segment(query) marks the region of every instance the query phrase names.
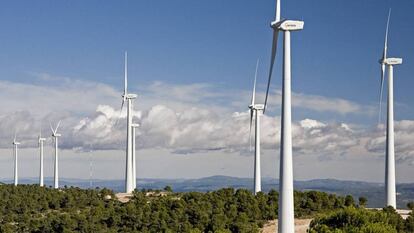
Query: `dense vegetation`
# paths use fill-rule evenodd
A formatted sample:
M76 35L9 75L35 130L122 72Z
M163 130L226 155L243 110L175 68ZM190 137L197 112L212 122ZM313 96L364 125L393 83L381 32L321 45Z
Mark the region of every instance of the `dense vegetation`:
M278 194L275 190L268 193L260 193L255 196L248 190L228 188L206 193L193 192L185 193L173 193L170 187L166 187L163 193L159 191L151 192L143 191L135 192L130 201L126 203L118 201L111 190L105 189L86 190L72 187L59 190L38 187L37 185L20 185L16 187L9 185L0 185L0 232L131 232L190 232L194 233L209 232L225 233L234 232L258 232L265 222L277 218L278 200ZM413 213L407 220L403 220L392 208L387 208L383 211L366 210L362 207L367 203L366 198L360 197L357 205L351 196L342 197L330 194L314 191L295 192L295 216L301 218L316 217L311 224L311 232L325 233L332 232L338 233L345 232L353 233L360 232L366 233L397 232L414 232L414 218ZM414 203L410 203L408 207L413 209Z
M368 210L363 208L347 207L348 208L337 210L324 216L317 217L311 222L310 229L310 233L410 233L414 232L414 212L411 212L410 216L405 220L391 207L384 208L382 211Z
M278 198L278 193L274 191L267 193L259 193L256 197L248 190L236 190L229 188L207 193L192 192L188 193L169 193L165 196L147 196L145 191L135 193L131 200L125 204L116 200L112 191L106 189L86 190L75 188L67 188L60 190L39 187L35 185L24 185L15 187L10 185L0 185L0 232L194 232L257 232L265 221L277 218ZM338 208L354 205L352 197L346 198L315 191L295 192L295 214L299 217L312 216L318 213L326 213Z

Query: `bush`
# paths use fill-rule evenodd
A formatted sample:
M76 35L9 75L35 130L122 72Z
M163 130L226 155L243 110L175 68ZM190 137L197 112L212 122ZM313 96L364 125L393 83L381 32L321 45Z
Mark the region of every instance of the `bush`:
M368 223L363 226L360 231L362 233L397 233L397 230L393 227L387 224L383 223Z
M407 208L411 210L414 210L414 202L411 202L407 203Z
M350 206L354 206L355 204L355 202L352 196L351 195L347 195L345 198L345 206L350 207Z
M414 227L410 221L413 221L409 217L405 222L397 212L391 207L384 208L382 211L364 209L352 207L347 207L347 208L335 211L331 213L320 216L316 218L311 222L309 232L314 233L345 232L354 233L404 233L413 232Z
M359 206L361 207L365 207L366 206L368 201L367 198L363 197L359 197Z
M406 223L405 227L408 233L409 232L414 232L414 212L413 210L410 214L410 216L406 219Z

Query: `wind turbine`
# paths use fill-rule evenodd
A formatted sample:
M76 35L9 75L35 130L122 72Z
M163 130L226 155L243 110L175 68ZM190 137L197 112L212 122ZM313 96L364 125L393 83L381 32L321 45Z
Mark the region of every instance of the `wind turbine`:
M21 143L17 141L16 140L16 132L12 143L13 145L13 149L15 161L14 174L14 185L17 186L18 184L18 155L17 151L18 149L18 145L22 144Z
M41 130L38 139L39 148L40 156L40 168L39 179L39 183L40 187L43 187L44 185L44 169L43 162L44 158L43 153L43 143L46 139L47 138L42 138L41 134Z
M126 155L126 163L125 186L125 192L127 193L131 193L134 189L134 184L133 179L134 177L133 172L132 139L132 126L131 128L132 123L133 99L134 99L138 98L136 94L131 94L127 92L127 52L125 52L125 56L124 79L124 92L122 96L123 100L122 98L121 113L123 108L125 101L127 101L127 132Z
M254 172L254 192L255 196L258 192L261 192L261 166L260 161L261 163L260 154L260 118L262 114L264 109L264 105L262 104L256 104L255 101L256 82L257 76L257 72L259 61L257 61L255 75L252 95L251 104L249 105L250 115L250 131L249 135L250 147L251 150L251 137L252 125L253 117L255 120L255 149Z
M54 130L51 124L50 126L52 133L52 137L54 138L55 146L55 156L54 173L54 188L57 189L59 188L59 178L58 161L58 139L61 135L62 134L58 134L57 131L60 125L61 121L59 121L55 129Z
M134 123L131 125L132 129L132 157L133 175L133 188L135 189L137 188L136 181L136 128L138 128L140 124Z
M92 189L93 185L93 159L92 154L93 148L92 144L90 144L89 155L89 188Z
M393 66L402 64L402 58L387 58L387 49L388 31L391 9L388 16L383 55L382 59L380 59L381 69L381 73L380 106L381 106L382 96L382 92L383 84L385 73L385 66L389 67L388 68L388 85L387 108L387 114L386 137L386 145L385 178L386 206L391 206L396 208L396 194L395 161L394 138L394 124L393 89ZM380 109L380 115L381 113L381 108Z
M293 184L292 146L291 117L291 53L290 32L295 31L302 30L304 25L304 21L292 20L280 20L280 0L276 0L276 9L275 20L271 23L271 27L273 30L273 42L272 46L271 59L265 103L264 110L266 109L268 94L276 53L278 37L278 32L283 30L284 34L283 49L284 49L283 58L283 76L282 99L281 130L280 153L280 164L279 187L278 233L294 233L294 207Z

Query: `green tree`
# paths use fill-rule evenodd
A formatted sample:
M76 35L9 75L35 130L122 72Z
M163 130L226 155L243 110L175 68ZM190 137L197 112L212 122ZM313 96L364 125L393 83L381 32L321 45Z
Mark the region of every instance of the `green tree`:
M405 223L405 227L407 232L414 232L414 211L412 211L409 216L406 220Z
M368 201L367 198L363 197L359 197L358 201L359 199L359 206L361 207L365 207L366 206Z
M394 227L384 223L368 223L361 227L362 228L358 231L361 233L397 233L397 231Z
M345 198L345 206L350 207L350 206L354 206L355 204L354 197L353 199L352 195L347 195Z
M414 202L408 202L407 204L407 208L411 210L414 210Z
M170 187L172 186L165 186L163 190L167 192L173 192L172 188Z
M106 189L82 189L74 187L68 187L58 190L46 187L38 187L38 185L20 185L16 187L12 185L0 185L0 232L127 232L141 232L145 233L162 232L219 232L223 233L234 232L258 232L266 221L277 218L279 194L273 189L268 193L261 192L256 195L245 189L226 188L206 193L193 192L185 193L171 193L165 196L146 196L146 192L135 190L129 202L125 203L118 202L112 190ZM300 192L294 191L296 216L308 216L312 217L318 214L344 208L345 198L330 194L314 191ZM377 218L384 220L388 225L395 226L397 230L408 228L409 224L398 218L394 210L383 210L389 215L385 216L381 215ZM330 229L327 225L321 225L319 229ZM340 221L347 222L347 218L338 217ZM354 216L349 219L359 219ZM158 194L161 190L155 190Z
M334 211L334 212L323 215L317 217L311 222L309 232L314 233L328 233L332 232L355 233L384 233L388 232L395 233L405 233L412 232L410 229L409 218L405 222L397 212L391 207L387 207L380 211L361 208L347 207L347 208Z

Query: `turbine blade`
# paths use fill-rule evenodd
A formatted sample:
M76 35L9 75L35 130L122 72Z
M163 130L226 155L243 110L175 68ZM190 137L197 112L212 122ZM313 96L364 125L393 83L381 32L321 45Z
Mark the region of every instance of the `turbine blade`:
M120 118L120 117L122 113L123 107L124 109L125 99L123 99L120 110L120 113L118 118Z
M250 150L249 148L250 152L252 150L251 135L252 131L252 127L253 115L254 113L252 109L250 109L250 122L249 137L249 143L250 147L249 145Z
M256 86L257 74L259 62L259 58L257 61L255 73L254 80L253 93L252 91L251 105L253 106L255 103L255 96Z
M391 8L390 7L387 21L387 23L385 37L384 43L383 58L383 62L387 57L387 51L388 41L388 37L389 25L391 12Z
M389 10L387 21L385 36L384 44L383 53L381 64L381 71L380 90L379 103L379 107L378 126L381 122L382 102L383 87L384 83L385 73L385 61L387 58L387 52L388 38L389 26L391 11L391 7Z
M57 131L60 126L61 121L60 119L56 127L55 132L57 132Z
M124 95L127 95L127 80L128 82L127 77L128 76L127 69L127 51L125 51L125 58L123 59L125 59L124 63L125 61L124 68Z
M121 106L120 113L121 116L122 112L125 102L125 99L123 99Z
M382 105L383 86L384 84L385 68L385 64L383 62L381 65L381 73L380 88L379 105L379 111L378 122L378 126L381 122L381 119Z
M278 34L278 30L276 30L274 29L273 39L271 56L270 69L269 71L268 82L265 99L263 114L265 112L267 105L267 101L269 93L269 91L271 80L273 68L275 60L277 50Z
M280 14L281 9L279 8L281 8L280 4L280 0L276 0L275 19L276 22L279 22L281 17Z
M122 114L122 112L124 105L125 100L124 99L126 98L124 98L121 105L121 110L120 108L119 116L114 120L112 125L116 125L118 122L118 121L120 118Z
M51 122L50 124L50 128L53 134L55 134L55 132L53 128Z

